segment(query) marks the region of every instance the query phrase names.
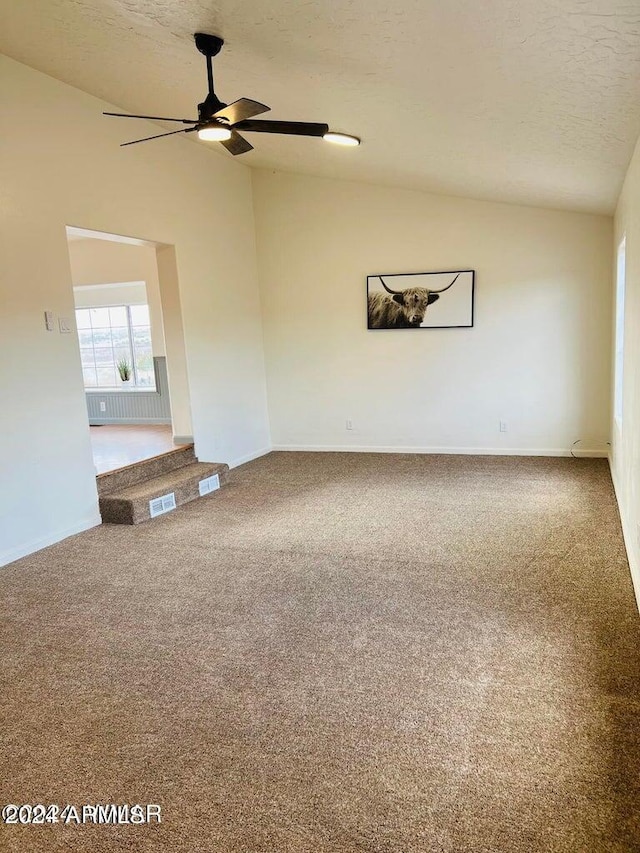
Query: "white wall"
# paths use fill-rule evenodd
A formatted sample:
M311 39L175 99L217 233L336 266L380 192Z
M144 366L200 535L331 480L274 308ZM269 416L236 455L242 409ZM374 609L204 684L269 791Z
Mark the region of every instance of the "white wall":
M74 286L74 303L76 308L104 307L124 305L144 305L148 303L146 286L144 281L132 281L127 283L100 285L86 285Z
M148 304L150 313L153 356L165 356L165 346L160 291L155 247L88 238L68 241L72 280L74 287L89 287L108 283L144 281L147 296L139 300L139 295L130 297ZM125 304L117 301L122 296L116 289L76 292L75 306ZM100 301L91 302L92 297Z
M285 448L351 448L563 454L580 438L580 449L604 453L609 434L611 218L474 201L264 170L252 173L264 323L270 420L274 446ZM476 327L469 329L370 331L366 329L365 279L368 273L476 269ZM499 420L506 420L508 432L499 433ZM353 420L353 431L344 429L347 417Z
M250 174L240 163L183 139L169 138L122 150L118 144L132 135L153 133L152 125L102 117L107 104L6 58L0 58L2 133L0 137L0 265L0 342L0 398L4 407L0 448L0 564L98 522L97 500L76 334L45 331L43 310L73 318L74 308L65 226L70 225L175 245L191 392L194 437L199 458L235 463L268 449L269 442Z
M621 426L613 422L611 459L612 471L619 504L629 559L637 597L640 605L640 338L638 334L640 313L640 146L639 142L627 173L615 215L614 246L615 251L622 239L626 235L626 276L622 419ZM615 301L615 273L614 269L614 305Z

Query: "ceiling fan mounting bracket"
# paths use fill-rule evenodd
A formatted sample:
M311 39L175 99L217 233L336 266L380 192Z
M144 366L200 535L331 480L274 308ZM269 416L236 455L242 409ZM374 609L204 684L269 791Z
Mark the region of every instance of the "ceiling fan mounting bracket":
M217 36L203 33L196 33L194 36L196 46L199 52L208 57L216 56L220 51L224 43L223 39Z

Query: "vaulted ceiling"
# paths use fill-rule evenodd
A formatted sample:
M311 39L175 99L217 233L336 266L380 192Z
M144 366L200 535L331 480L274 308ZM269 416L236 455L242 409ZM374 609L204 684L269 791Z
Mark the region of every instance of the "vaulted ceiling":
M0 9L0 52L133 113L191 117L206 93L205 61L193 45L193 32L202 31L222 35L227 43L215 61L216 91L225 102L245 96L269 104L273 110L263 118L321 122L362 137L360 149L340 149L317 139L251 134L255 150L237 159L247 165L388 184L464 196L606 213L612 212L640 127L640 6L636 0L333 0L179 0L30 0L24 3L5 1ZM129 119L103 119L122 122L122 141L146 135L149 126ZM215 156L231 156L215 144Z

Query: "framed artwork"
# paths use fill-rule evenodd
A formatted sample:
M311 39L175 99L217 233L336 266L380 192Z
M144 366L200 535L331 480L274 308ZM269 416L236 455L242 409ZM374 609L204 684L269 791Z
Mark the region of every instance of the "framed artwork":
M461 328L472 327L474 323L474 294L475 270L453 270L455 271L373 275L367 276L368 329L400 329Z

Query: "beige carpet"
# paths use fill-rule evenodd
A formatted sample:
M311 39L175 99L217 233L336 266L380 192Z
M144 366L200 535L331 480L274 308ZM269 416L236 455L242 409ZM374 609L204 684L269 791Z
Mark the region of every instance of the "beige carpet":
M164 821L158 826L0 826L2 851L238 853L619 853L640 850L640 629L610 480L604 460L275 453L232 472L224 490L137 528L104 525L0 570L2 712L1 801L16 803L159 803Z

